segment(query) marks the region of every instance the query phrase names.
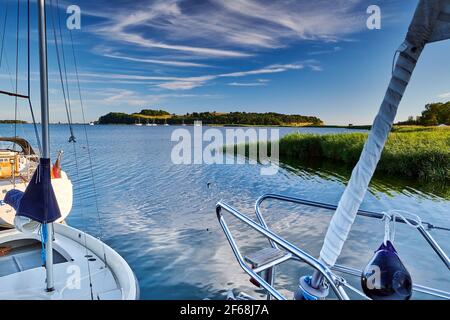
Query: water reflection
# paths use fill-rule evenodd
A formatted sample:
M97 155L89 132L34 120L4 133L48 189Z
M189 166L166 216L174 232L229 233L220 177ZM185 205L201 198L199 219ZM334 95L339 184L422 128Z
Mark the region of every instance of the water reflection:
M450 200L450 187L446 181L421 181L414 179L406 178L399 176L391 176L376 172L369 186L369 192L376 194L381 192L389 196L394 196L397 194L403 194L407 196L413 196L430 198ZM345 183L350 179L352 168L346 165L333 163L328 161L313 161L307 162L294 159L285 158L280 166L291 172L308 179L318 176L323 179Z
M63 170L67 171L74 184L74 206L68 220L69 224L102 238L128 261L139 281L142 299L183 299L224 298L228 289L234 288L256 294L262 294L249 283L248 277L240 268L217 221L214 210L216 202L223 199L254 219L253 203L263 193L276 193L297 196L310 200L334 204L338 202L350 173L348 169L330 168L323 164L317 167L285 163L275 176L261 176L258 165L174 165L169 158L174 144L169 140L174 127L88 126L97 195L97 202L91 178L86 143L80 126L74 126L78 141L75 146L67 143L68 131L66 126L51 125L51 150L53 155L60 149L64 149ZM435 224L450 226L448 187L423 187L396 179L389 180L376 178L363 203L363 209L378 211L393 209L408 210ZM297 206L283 206L278 203L268 201L263 208L269 225L282 236L315 255L319 252L332 212ZM415 232L404 227L399 227L396 246L413 276L413 281L434 285L449 290L448 270L436 259ZM340 260L360 269L365 265L383 238L383 225L358 218ZM306 266L290 263L279 270L278 286L290 297L289 291L295 289L298 277L310 271ZM247 251L266 246L267 242L237 223L233 228L238 242ZM28 139L35 145L32 126L19 126L19 135ZM450 251L449 234L433 233L446 251ZM0 126L0 135L11 135L12 126ZM337 132L332 129L308 128L317 133ZM298 130L283 127L280 135ZM73 155L76 147L77 157ZM96 209L98 201L99 216Z

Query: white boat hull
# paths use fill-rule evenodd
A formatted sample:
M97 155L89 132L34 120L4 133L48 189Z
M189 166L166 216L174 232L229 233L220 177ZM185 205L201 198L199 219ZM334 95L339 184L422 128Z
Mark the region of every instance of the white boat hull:
M0 247L10 247L11 251L0 257L0 299L16 299L27 300L31 299L60 300L134 300L139 298L139 290L136 279L132 270L124 259L111 248L99 240L81 231L63 224L54 224L55 238L53 245L55 261L54 267L54 292L46 292L45 279L46 275L45 268L41 267L40 250L40 239L38 233L24 234L14 229L0 231Z
M63 222L67 217L72 209L73 197L73 189L71 181L65 172L61 171L61 178L51 180L55 194L61 213L61 218L56 221L58 222ZM14 227L15 210L10 206L4 203L0 207L0 226L3 227L10 228ZM0 200L3 200L6 192L14 188L14 185L8 180L0 181ZM15 188L24 192L28 184L27 182L17 180Z

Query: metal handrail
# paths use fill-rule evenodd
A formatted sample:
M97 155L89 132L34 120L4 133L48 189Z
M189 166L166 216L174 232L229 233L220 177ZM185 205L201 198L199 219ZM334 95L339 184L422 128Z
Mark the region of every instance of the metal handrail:
M268 199L271 199L283 201L333 210L335 210L337 206L302 199L294 197L272 194L266 194L257 199L255 206L255 212L259 222L266 227L268 227L261 212L261 203ZM422 222L418 229L420 233L448 268L449 268L449 260L446 254L424 227L425 225L428 229L432 229L444 231L450 231L450 229L448 228L436 226L427 222ZM419 292L450 300L450 292L445 291L418 284L413 284L413 290ZM341 265L336 265L330 268L335 271L338 271L353 276L360 276L362 272L360 270ZM358 210L358 215L371 218L383 219L384 215L380 213L362 210ZM396 218L396 222L407 223L402 219ZM407 219L408 222L413 223L415 222L413 220Z
M216 206L216 213L220 224L232 248L232 250L242 269L246 272L274 297L280 300L285 300L286 298L250 268L247 266L233 237L222 213L222 209L226 211L255 230L269 239L275 244L281 247L302 261L306 263L322 274L333 291L340 300L348 300L349 298L342 286L342 282L340 278L333 274L331 270L323 263L290 243L277 235L261 224L259 224L254 221L227 204L219 201Z
M260 210L260 207L263 202L268 199L272 199L287 202L305 205L327 209L332 210L336 210L338 206L329 204L322 203L306 200L299 198L274 194L266 194L257 199L255 206L255 212L259 222L267 228L267 225ZM444 251L425 228L425 226L430 230L432 229L446 231L450 231L450 228L436 226L428 222L422 222L416 227L419 232L446 266L450 270L450 260ZM386 216L381 213L363 210L359 210L357 215L371 218L382 219ZM397 217L395 217L395 222L405 223L407 222ZM416 221L410 219L406 219L410 223L415 225Z
M218 202L216 206L216 213L220 224L232 248L234 254L242 269L261 285L267 292L267 298L274 297L280 300L285 300L286 298L274 288L273 283L274 267L280 263L288 260L303 261L321 273L338 298L344 300L349 300L349 298L343 287L349 287L346 280L334 274L331 270L337 271L352 276L361 276L361 271L357 269L341 265L337 265L329 267L321 261L313 257L306 252L296 247L270 230L261 212L261 205L266 199L270 199L317 207L332 210L337 209L334 205L310 201L294 197L272 194L266 194L257 199L255 206L255 210L258 223L238 211L224 202ZM251 269L246 263L227 224L221 210L226 211L264 236L268 239L272 247L277 249L280 247L290 253L290 257L281 259L269 266L265 266L261 268ZM449 228L436 226L427 222L422 222L417 228L419 232L449 269L450 265L449 259L446 254L425 228L447 231L450 231ZM412 290L446 299L450 299L450 292L445 291L421 285L414 284ZM385 214L363 210L359 210L358 215L360 216L379 219L383 219ZM405 223L409 222L413 224L416 222L408 218L404 220L395 217L395 222ZM259 274L262 269L269 271L267 282ZM357 292L364 296L361 292Z

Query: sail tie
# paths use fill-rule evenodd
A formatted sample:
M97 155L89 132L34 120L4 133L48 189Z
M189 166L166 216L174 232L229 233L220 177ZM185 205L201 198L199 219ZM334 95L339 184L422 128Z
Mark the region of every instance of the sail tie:
M45 223L41 224L41 228L40 232L41 238L41 259L44 267L46 264L46 255L45 244L47 240L48 235L47 232L47 225L48 224Z

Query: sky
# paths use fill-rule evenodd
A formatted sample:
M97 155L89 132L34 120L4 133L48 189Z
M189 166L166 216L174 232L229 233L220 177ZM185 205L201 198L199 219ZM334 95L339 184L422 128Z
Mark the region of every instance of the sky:
M229 112L233 111L272 112L318 116L328 124L371 124L384 95L390 77L394 53L402 42L418 1L412 0L163 0L134 1L114 0L80 1L47 0L47 9L50 109L51 122L66 121L66 112L58 67L54 37L56 30L62 68L66 70L73 121L82 121L70 33L73 40L86 119L92 121L109 112L137 112L143 109L162 109L178 114L206 111ZM418 116L427 103L450 101L450 41L427 45L399 110L397 120L405 120L409 115ZM15 91L17 38L18 42L18 92L27 93L27 1L22 0L19 12L19 33L17 37L17 0L0 0L0 37L5 33L0 73L0 90ZM31 96L35 111L39 115L38 43L36 1L30 2L30 60ZM78 5L81 10L81 29L69 31L66 26L68 5ZM365 23L370 15L366 12L370 5L378 5L381 10L381 30L370 30ZM0 96L0 119L14 119L15 98ZM30 113L27 101L17 101L18 119L30 121ZM59 39L59 23L63 32Z

